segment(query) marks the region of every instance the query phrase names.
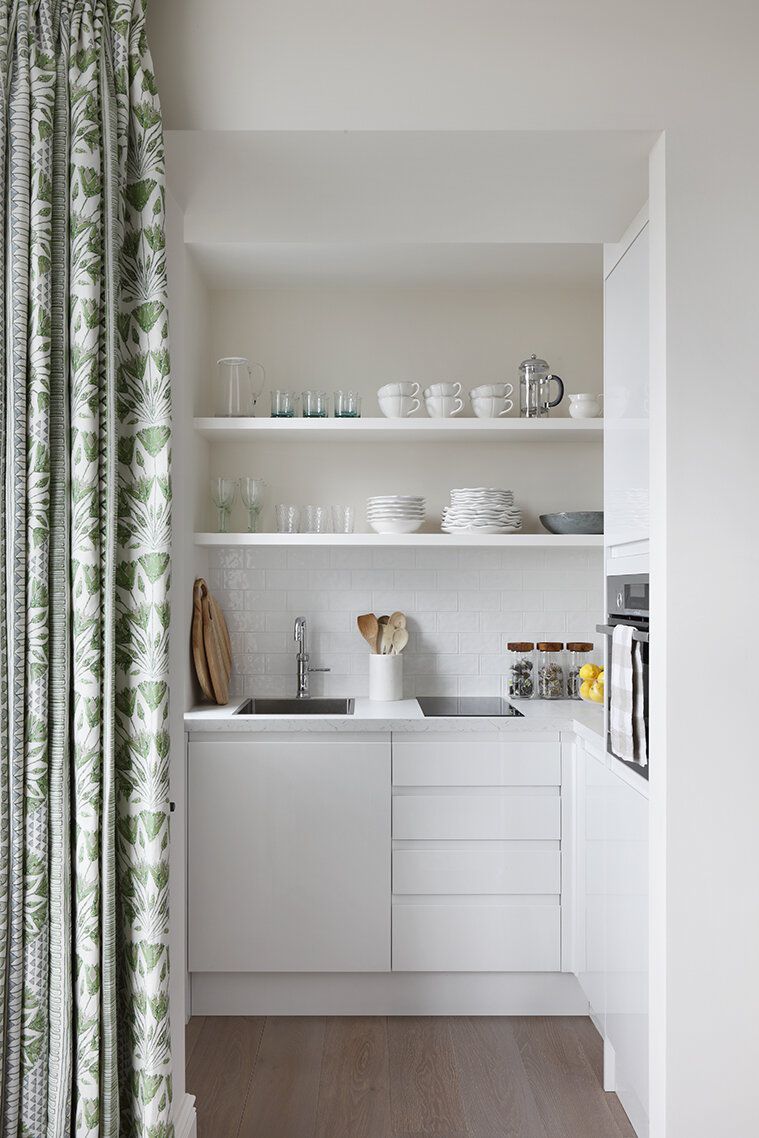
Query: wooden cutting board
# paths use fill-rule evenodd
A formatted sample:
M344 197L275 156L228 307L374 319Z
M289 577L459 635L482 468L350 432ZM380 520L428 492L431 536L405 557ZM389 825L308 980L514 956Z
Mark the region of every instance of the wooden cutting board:
M231 643L227 626L221 609L211 594L205 581L201 577L195 581L193 592L192 648L196 674L204 697L222 706L229 702L229 684L232 667Z

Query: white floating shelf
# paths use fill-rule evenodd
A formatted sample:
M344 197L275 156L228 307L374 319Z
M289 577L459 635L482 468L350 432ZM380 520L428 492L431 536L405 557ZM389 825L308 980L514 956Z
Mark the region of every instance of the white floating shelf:
M491 419L465 418L437 419L421 418L293 419L201 417L194 420L194 429L206 439L229 442L262 441L301 442L308 438L332 442L398 441L497 442L554 442L601 443L603 438L603 419L579 420L568 418L533 420L517 418Z
M603 547L603 535L561 535L539 534L481 535L450 535L442 533L418 533L398 535L367 533L339 534L219 533L195 533L195 544L205 546L367 546L456 548L461 547Z

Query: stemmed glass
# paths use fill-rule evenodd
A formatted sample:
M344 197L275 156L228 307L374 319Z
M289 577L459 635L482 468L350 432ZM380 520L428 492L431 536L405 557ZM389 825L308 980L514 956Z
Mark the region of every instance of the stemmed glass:
M244 505L248 512L248 533L256 533L258 528L258 520L261 510L267 484L264 480L244 475L240 480L241 497Z
M237 480L224 476L211 478L211 495L212 501L218 512L218 533L229 533L229 523L231 511L236 497L237 487Z

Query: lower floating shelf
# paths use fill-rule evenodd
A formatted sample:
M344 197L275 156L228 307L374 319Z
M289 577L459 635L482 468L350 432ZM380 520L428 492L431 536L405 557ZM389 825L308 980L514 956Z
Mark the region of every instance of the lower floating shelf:
M603 547L603 535L583 535L521 534L451 535L440 533L416 533L399 535L368 533L332 534L229 533L205 532L195 534L195 544L205 546L369 546L454 548L459 547Z

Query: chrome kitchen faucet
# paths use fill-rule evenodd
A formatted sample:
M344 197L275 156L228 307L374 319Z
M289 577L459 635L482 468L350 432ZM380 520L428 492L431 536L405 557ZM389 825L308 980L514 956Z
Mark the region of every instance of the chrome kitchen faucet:
M296 659L297 667L297 698L306 699L310 697L309 684L309 673L314 672L329 672L331 668L312 668L308 666L310 658L307 649L307 623L304 617L298 616L294 624L294 639L299 648Z

